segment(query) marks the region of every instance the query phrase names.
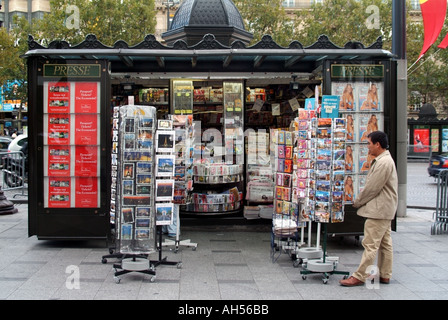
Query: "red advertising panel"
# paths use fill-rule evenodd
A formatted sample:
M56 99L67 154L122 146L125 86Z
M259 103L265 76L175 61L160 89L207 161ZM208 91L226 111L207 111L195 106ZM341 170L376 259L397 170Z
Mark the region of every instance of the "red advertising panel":
M425 153L429 152L430 140L430 133L429 129L414 129L414 152L419 152L421 153L425 152Z
M48 207L59 208L70 208L70 192L71 194L70 188L71 178L69 177L54 178L50 177L48 180Z
M74 125L75 145L98 145L98 114L76 114L75 116Z
M97 177L87 178L83 177L75 178L75 207L80 208L88 208L99 207L98 199L99 195L99 185Z
M45 180L44 189L46 206L50 208L96 208L100 206L99 178L100 174L100 131L99 82L64 82L50 81L45 83L44 126L44 141L45 147L44 170Z
M74 175L78 177L95 177L99 175L98 168L98 146L92 146L88 147L84 146L75 146L75 170Z
M62 146L56 146L52 145L48 147L48 166L47 171L49 176L55 176L59 177L66 176L66 177L70 176L70 165L71 161L70 152L70 145Z
M70 113L70 82L49 82L48 85L47 106L44 106L47 108L46 112L51 113Z
M64 144L68 145L70 142L70 114L48 114L48 144L57 144L59 145Z
M75 113L98 113L98 84L95 82L77 82L75 85Z

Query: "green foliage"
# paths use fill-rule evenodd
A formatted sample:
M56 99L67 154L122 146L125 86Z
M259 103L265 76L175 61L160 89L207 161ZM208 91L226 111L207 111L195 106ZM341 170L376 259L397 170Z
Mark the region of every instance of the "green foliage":
M289 44L294 37L295 29L294 20L287 15L282 5L283 0L234 0L234 3L237 7L245 23L246 30L253 33L254 37L251 43L255 43L261 40L264 34L272 36L273 40L279 44L285 46Z
M0 67L0 83L4 83L8 80L16 80L22 84L14 93L9 93L16 95L14 98L26 100L26 67L25 60L19 57L28 50L28 35L32 35L36 41L47 47L52 40L64 40L73 45L83 42L88 34L94 34L103 44L111 46L118 40L124 40L130 45L134 45L144 40L145 35L154 33L156 24L154 0L50 0L50 12L45 14L43 19L34 19L30 25L26 18L15 16L13 22L15 27L8 34L5 28L0 28Z
M297 12L297 18L300 22L300 27L298 31L299 41L306 46L313 44L321 35L326 35L334 44L343 47L348 41L358 41L367 46L375 42L380 35L383 39L383 47L390 50L391 46L392 16L391 12L392 4L392 0L327 0L322 3L315 3L310 10L302 10ZM377 19L379 23L377 27L375 23Z
M132 45L142 42L146 34L154 33L156 25L154 0L51 0L50 5L51 11L45 14L43 19L35 20L31 28L23 21L21 22L24 28L36 38L40 39L45 45L54 40L64 40L72 44L82 42L88 34L94 34L103 44L111 46L118 40L123 40ZM79 19L75 19L79 12Z

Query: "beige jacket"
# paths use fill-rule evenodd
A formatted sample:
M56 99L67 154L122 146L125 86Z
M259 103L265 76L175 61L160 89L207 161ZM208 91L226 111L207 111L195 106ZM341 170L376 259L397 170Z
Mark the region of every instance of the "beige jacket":
M391 220L394 218L398 204L398 179L395 164L388 150L386 150L374 159L366 178L366 183L364 189L357 196L353 204L354 208L359 208L357 212L358 215L363 217L377 219L386 219Z

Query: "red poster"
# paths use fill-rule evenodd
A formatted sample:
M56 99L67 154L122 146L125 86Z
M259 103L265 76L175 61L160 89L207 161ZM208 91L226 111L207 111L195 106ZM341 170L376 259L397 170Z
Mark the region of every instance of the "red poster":
M98 87L96 82L77 82L75 85L75 113L98 113Z
M74 122L75 120L74 126L75 130L74 135L75 133L75 145L98 145L98 114L76 114Z
M88 208L99 207L98 201L99 197L98 182L99 179L96 177L92 178L75 178L75 207L80 208Z
M74 174L78 177L97 177L99 173L98 170L98 147L96 146L87 147L83 146L75 146L75 170Z
M68 145L70 142L70 114L48 114L48 139L47 144L57 144L59 145L64 144Z
M48 176L56 176L60 177L63 176L70 176L70 165L71 161L70 154L70 146L58 146L50 145L48 148Z
M48 178L48 207L53 208L65 208L70 207L70 189L71 177L65 177L61 178Z
M48 104L46 112L49 113L70 113L70 83L66 82L48 82Z
M414 152L418 153L429 152L430 140L429 129L414 129Z

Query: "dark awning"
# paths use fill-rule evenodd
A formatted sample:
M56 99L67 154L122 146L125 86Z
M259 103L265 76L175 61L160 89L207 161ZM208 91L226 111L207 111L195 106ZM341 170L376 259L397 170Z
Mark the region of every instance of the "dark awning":
M367 48L361 42L349 42L343 47L336 46L325 36L321 36L315 44L304 48L299 41L292 41L288 47L281 47L267 34L261 41L252 46L248 47L240 41L236 41L229 47L218 42L212 34L206 34L203 39L195 45L189 46L182 40L178 40L171 46L166 46L157 41L154 35L149 35L140 43L134 46L129 46L125 41L117 41L113 47L106 46L97 40L96 36L90 34L82 43L73 46L64 41L52 41L48 47L43 47L30 36L29 41L29 50L23 57L41 57L49 59L77 60L82 59L105 59L111 61L111 73L134 73L159 74L183 72L213 75L215 73L258 73L311 73L319 67L324 59L368 61L393 59L393 53L382 49L382 41L379 37L376 42Z

